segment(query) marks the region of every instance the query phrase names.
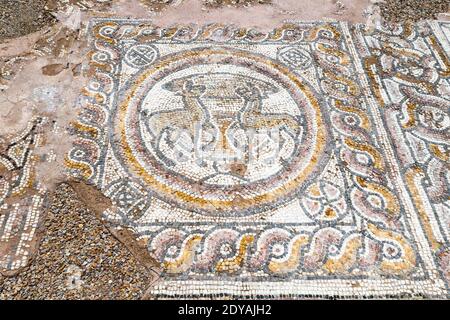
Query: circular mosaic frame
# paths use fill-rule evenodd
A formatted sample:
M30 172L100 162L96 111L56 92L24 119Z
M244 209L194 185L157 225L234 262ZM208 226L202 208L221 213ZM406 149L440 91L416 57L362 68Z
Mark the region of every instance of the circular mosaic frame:
M293 198L306 187L304 182L309 179L313 179L328 160L329 156L325 151L330 141L330 136L324 123L322 107L314 91L299 76L273 60L240 50L227 48L213 49L205 47L166 56L138 74L125 86L119 98L118 108L113 113L113 126L120 143L116 144L116 154L132 175L142 179L155 196L178 207L210 216L225 215L249 215L273 208ZM196 185L166 168L140 146L140 136L137 125L129 125L139 123L140 112L138 108L140 104L132 101L142 101L150 88L169 74L195 64L233 64L243 66L266 75L282 85L301 105L304 109L307 130L304 144L296 148L294 160L276 175L250 184L234 186L205 186L201 184ZM195 192L202 195L198 197Z

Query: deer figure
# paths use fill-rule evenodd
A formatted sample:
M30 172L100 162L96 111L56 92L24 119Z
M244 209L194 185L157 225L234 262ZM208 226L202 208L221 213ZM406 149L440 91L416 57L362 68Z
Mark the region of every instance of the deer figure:
M164 85L163 88L171 91L181 96L185 109L181 109L165 111L160 111L149 114L144 111L143 114L147 131L152 135L153 139L152 143L155 150L159 150L159 146L164 132L166 132L166 141L170 147L180 136L181 132L187 132L193 140L195 146L197 146L197 141L195 141L198 137L196 130L207 127L214 128L208 111L201 101L200 98L206 89L204 85L194 85L193 81L188 79L178 79ZM169 159L159 152L159 156L164 163L169 166L174 166L173 161Z
M238 117L238 121L243 128L252 128L256 130L261 128L265 129L284 128L294 139L298 137L301 129L299 124L295 117L287 114L267 114L262 113L262 101L263 97L259 88L251 83L247 81L246 86L238 87L235 92L243 99L245 103L243 108L239 112Z

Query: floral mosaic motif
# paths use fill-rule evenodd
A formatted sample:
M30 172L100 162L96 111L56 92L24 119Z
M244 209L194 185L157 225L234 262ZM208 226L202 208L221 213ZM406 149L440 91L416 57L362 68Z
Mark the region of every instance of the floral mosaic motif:
M327 222L336 221L346 214L347 208L346 202L343 197L343 193L338 186L326 181L320 181L312 185L307 189L305 197L302 200L302 206L304 209L314 220Z
M153 288L153 294L163 297L213 295L280 297L324 293L340 296L357 296L369 291L376 295L418 293L428 296L443 296L449 292L438 270L434 254L442 248L428 245L436 235L437 221L431 221L429 203L417 205L417 184L430 157L405 172L401 171L389 139L397 135L387 132L380 110L402 110L402 101L390 108L377 99L386 96L381 85L373 84L374 92L369 92L367 82L392 75L403 85L419 74L430 75L430 81L437 81L430 71L415 70L418 64L382 57L398 50L397 46L384 46L381 54L369 53L372 46L381 49L372 38L384 31L366 35L363 29L350 29L346 23L309 23L287 24L268 33L216 24L196 28L185 26L162 29L142 21L99 19L92 22L89 29L92 45L89 67L94 75L84 93L84 110L75 126L77 139L66 161L71 173L97 186L116 203L121 213L105 211L106 219L133 229L148 243L148 249L164 268L165 280ZM444 157L446 119L441 107L431 111L435 104L443 105L445 97L428 98L436 82L428 84L420 79L411 95L415 99L431 99L424 111L409 122L419 129L416 140L432 134L435 152ZM440 31L430 30L436 44L429 49L439 58L439 68L429 67L444 76L448 71ZM439 185L429 184L424 199L444 201ZM154 49L151 59L131 54L133 46ZM138 68L125 60L134 58L146 64ZM407 117L419 109L405 106ZM419 56L409 49L401 55ZM408 85L396 92L408 92ZM422 222L430 219L430 227Z

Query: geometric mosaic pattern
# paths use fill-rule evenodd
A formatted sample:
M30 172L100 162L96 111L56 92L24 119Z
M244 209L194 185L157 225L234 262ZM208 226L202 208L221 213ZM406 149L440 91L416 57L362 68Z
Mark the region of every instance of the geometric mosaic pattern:
M161 29L146 20L94 19L89 26L91 48L87 70L91 80L83 93L83 110L74 128L76 140L66 162L71 174L97 186L116 206L103 214L109 221L132 229L147 242L149 252L162 264L164 279L153 288L153 294L160 298L214 296L277 298L315 295L345 297L416 295L430 297L444 297L449 295L448 283L438 267L437 255L449 249L449 230L450 24L431 22L414 26L379 26L371 33L361 25L350 26L345 23L289 23L268 33L216 24L201 27L183 26Z

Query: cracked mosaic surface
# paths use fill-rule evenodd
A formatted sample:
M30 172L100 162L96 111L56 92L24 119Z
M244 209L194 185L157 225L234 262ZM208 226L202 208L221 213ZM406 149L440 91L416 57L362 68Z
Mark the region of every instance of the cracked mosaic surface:
M198 28L184 26L162 29L142 20L96 19L89 26L91 49L86 70L93 77L84 91L83 110L73 129L77 139L65 162L71 175L97 186L116 205L103 213L107 221L132 229L148 243L148 251L162 264L164 280L155 285L151 293L157 297L231 296L236 297L300 297L310 295L346 297L421 296L448 297L448 285L435 257L449 250L449 138L450 61L449 54L450 23L429 22L415 27L380 27L369 33L361 25L351 26L345 23L303 23L287 24L268 33L213 24Z

